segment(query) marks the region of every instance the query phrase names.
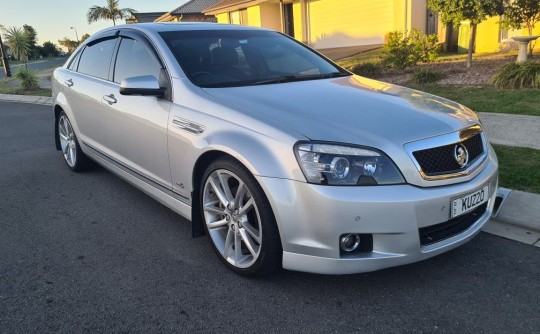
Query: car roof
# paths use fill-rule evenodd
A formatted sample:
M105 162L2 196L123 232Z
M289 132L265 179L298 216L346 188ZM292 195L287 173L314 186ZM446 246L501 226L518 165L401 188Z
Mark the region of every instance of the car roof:
M179 23L163 22L157 23L154 22L150 23L142 23L121 25L102 30L101 33L110 30L129 29L133 29L148 32L156 33L160 32L175 31L206 30L268 30L268 29L230 24L224 24L204 22L185 22Z

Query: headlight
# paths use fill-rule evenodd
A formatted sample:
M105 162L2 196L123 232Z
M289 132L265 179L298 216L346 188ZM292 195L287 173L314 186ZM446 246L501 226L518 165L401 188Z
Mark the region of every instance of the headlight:
M401 184L405 182L400 172L392 161L383 153L374 149L359 147L319 143L301 142L296 144L294 150L299 164L308 182L311 183L329 185L378 185Z

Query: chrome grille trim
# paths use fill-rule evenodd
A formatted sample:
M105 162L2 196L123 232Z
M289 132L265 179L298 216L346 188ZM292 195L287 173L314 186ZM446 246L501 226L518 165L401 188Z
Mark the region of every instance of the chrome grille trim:
M486 137L480 125L475 125L456 132L440 136L425 139L405 144L404 147L406 151L422 178L428 181L444 180L469 175L478 169L484 166L487 161L488 153L488 146ZM465 169L457 172L451 172L447 174L433 175L426 174L414 156L414 152L436 148L449 145L458 144L478 134L480 134L482 140L483 152L476 160Z

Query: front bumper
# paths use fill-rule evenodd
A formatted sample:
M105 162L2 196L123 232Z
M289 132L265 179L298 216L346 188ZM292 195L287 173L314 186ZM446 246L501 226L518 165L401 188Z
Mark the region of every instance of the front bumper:
M340 187L322 186L284 179L257 177L272 205L281 236L283 248L283 267L287 269L324 274L348 274L372 271L419 261L440 254L465 243L474 237L491 216L495 200L498 178L498 166L496 157L491 153L483 170L473 179L466 182L444 186L427 188L405 185L365 187ZM470 226L461 232L444 240L424 246L420 244L419 228L446 222L450 219L450 204L452 199L481 188L489 184L489 198L486 211ZM373 234L373 251L360 253L345 257L340 255L339 236L348 233Z

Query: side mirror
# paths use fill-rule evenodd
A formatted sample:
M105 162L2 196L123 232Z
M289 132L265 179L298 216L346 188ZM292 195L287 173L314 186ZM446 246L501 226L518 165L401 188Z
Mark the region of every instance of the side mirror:
M144 76L133 77L127 78L122 81L120 85L120 95L135 95L150 96L163 97L165 93L166 89L159 86L158 80L152 75Z

